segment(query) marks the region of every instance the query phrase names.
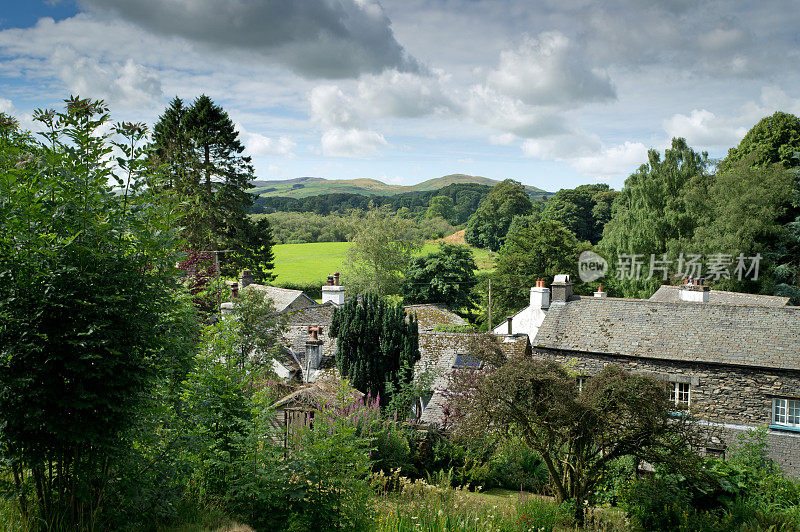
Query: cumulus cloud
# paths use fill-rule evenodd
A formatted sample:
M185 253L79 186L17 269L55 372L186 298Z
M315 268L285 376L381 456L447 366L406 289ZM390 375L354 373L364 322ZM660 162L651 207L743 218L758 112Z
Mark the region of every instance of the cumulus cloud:
M498 67L488 74L488 83L493 87L530 105L558 105L575 106L587 102L606 101L616 99L616 91L607 73L596 68L591 68L585 60L585 53L560 31L547 31L534 38L525 35L521 44L515 49L501 52Z
M664 128L669 137L685 137L689 145L704 147L722 147L734 145L746 134L748 128L741 125L738 120L718 116L705 109L694 109L688 116L683 114L676 114L664 121Z
M642 164L647 163L647 148L642 142L626 142L623 144L604 148L598 153L580 157L571 161L571 165L579 172L586 176L599 177L615 177L628 175Z
M245 139L245 144L249 152L254 155L259 156L279 155L280 156L294 156L293 151L297 144L288 137L271 138L260 134L254 133L249 133Z
M80 0L82 6L102 15L112 14L161 35L179 37L215 50L220 48L253 54L279 62L302 75L310 77L338 78L355 77L363 73L377 73L389 67L405 71L417 71L421 68L417 61L410 57L394 37L389 20L376 0L309 0L288 2L281 0L264 0L256 2L205 0Z
M128 107L145 106L160 101L162 94L161 82L155 73L130 59L122 63L101 63L90 57L81 56L69 48L58 48L49 59L51 66L72 93L104 99Z
M464 106L467 116L478 123L506 133L511 133L519 137L528 138L533 138L566 133L569 129L563 116L547 108L536 108L527 105L517 99L510 98L485 85L475 85L469 89Z
M4 98L0 98L0 112L4 113L8 115L12 115L16 114L16 110L11 100Z
M355 129L344 129L336 128L326 131L322 136L321 142L323 154L327 156L356 158L373 156L378 154L380 148L388 146L388 143L382 135L374 131Z

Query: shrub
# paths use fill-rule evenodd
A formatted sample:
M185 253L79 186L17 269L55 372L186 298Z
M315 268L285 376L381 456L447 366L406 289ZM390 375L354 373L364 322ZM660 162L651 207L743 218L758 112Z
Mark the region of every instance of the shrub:
M685 515L688 511L690 498L688 491L673 477L658 478L654 477L636 481L626 488L622 495L622 505L632 522L645 530L675 530L685 519Z

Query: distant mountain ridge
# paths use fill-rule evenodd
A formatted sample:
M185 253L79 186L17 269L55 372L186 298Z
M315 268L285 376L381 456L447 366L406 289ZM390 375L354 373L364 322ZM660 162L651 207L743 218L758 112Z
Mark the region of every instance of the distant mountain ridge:
M441 177L430 179L411 186L396 185L388 184L378 180L366 178L343 180L332 180L316 177L303 177L285 180L258 180L253 182L254 186L249 192L266 197L281 197L302 198L324 194L339 193L345 193L386 196L411 192L422 192L438 190L451 184L470 183L493 186L501 181L484 177L461 174L452 174ZM548 196L553 194L536 187L525 185L526 189L531 196Z

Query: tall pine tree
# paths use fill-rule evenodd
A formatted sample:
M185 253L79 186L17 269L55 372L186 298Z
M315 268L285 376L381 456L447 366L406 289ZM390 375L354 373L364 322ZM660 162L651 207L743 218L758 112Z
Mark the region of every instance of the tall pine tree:
M391 390L396 390L413 379L413 367L420 357L418 345L418 326L415 318L406 314L402 306L388 302L374 295L366 294L360 300L353 298L344 305L334 311L330 334L339 341L336 359L339 372L350 381L356 389L374 396L380 395L382 406L389 403Z
M254 170L250 157L243 155L244 147L232 121L222 107L216 104L207 95L200 95L188 109L180 98L174 97L154 128L152 152L155 160L166 174L168 183L182 196L185 213L184 237L192 250L229 249L235 251L227 257L228 274L241 267L252 270L260 282L272 280L269 271L272 267L272 242L271 231L266 220L254 223L246 217L253 198L247 191L251 186Z

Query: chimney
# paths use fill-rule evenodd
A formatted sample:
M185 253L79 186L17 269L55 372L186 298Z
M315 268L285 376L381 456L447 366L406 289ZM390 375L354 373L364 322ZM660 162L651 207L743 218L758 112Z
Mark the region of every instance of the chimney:
M312 372L316 372L319 367L321 359L321 346L322 342L318 336L322 329L320 326L309 326L306 328L311 337L306 341L305 360L305 368L304 381L309 382Z
M242 289L246 287L251 284L255 284L255 279L252 271L248 270L243 270L239 277L239 285Z
M239 294L239 286L237 282L233 282L231 285L231 295L232 299L234 299L238 298Z
M605 298L607 297L607 293L603 290L602 284L600 284L597 291L592 294L596 298Z
M710 290L708 286L702 284L702 279L698 280L688 280L686 284L682 285L679 290L680 300L686 302L709 303Z
M508 318L507 316L507 333L508 335L512 335L512 323L513 319L510 315Z
M547 288L544 283L544 279L537 279L536 284L530 291L530 306L534 308L545 309L549 308L550 302L550 289Z
M330 301L335 305L340 306L344 305L345 301L345 288L339 284L339 272L337 272L333 275L329 275L327 279L327 284L322 287L322 304L325 304Z
M568 274L560 274L555 276L554 281L551 286L553 302L559 301L560 302L566 302L573 296L573 285Z

